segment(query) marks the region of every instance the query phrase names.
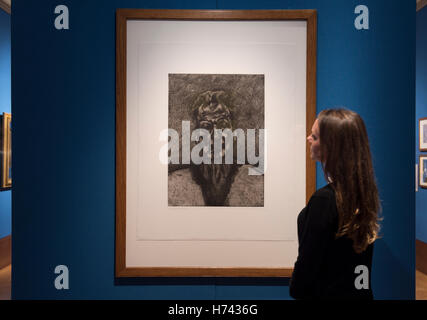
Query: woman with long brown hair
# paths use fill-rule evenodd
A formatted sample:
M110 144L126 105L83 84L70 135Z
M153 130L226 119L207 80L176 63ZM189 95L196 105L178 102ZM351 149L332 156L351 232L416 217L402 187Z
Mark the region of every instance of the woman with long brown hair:
M315 299L319 298L344 299L373 299L370 278L374 242L378 236L380 203L373 168L367 132L364 122L357 113L344 109L329 109L321 112L313 125L311 134L306 138L310 144L311 159L321 162L328 185L316 191L298 217L298 236L299 244L298 255L290 284L290 295L297 299Z

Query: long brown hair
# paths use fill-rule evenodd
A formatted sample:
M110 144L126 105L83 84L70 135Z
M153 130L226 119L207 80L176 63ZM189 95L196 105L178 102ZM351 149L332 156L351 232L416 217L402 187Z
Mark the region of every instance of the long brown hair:
M373 168L367 132L363 119L355 112L345 109L330 109L321 111L318 117L321 159L326 180L332 180L331 185L335 191L338 214L338 229L336 237L346 236L353 240L353 248L358 253L362 252L378 237L380 204Z

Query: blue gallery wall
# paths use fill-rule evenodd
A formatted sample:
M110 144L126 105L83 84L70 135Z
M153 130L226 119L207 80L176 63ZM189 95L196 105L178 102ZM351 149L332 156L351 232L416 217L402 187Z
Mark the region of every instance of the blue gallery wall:
M416 141L415 149L417 164L419 161L419 155L427 155L427 152L419 152L419 128L418 123L420 118L427 118L427 7L425 7L416 13L416 18L416 115L415 119L416 133ZM427 189L419 188L419 190L416 194L416 238L424 242L427 242Z
M0 10L0 114L7 113L11 113L11 20L10 15L1 9ZM0 191L0 239L11 234L11 191Z
M137 281L114 282L115 210L115 8L226 9L318 9L317 109L344 105L360 113L367 123L377 179L383 205L383 237L376 242L372 274L374 295L379 299L414 299L414 268L415 208L413 175L414 155L413 151L415 106L415 3L391 0L385 3L375 0L363 1L370 11L370 30L359 31L354 28L354 9L360 1L324 0L278 1L245 0L161 1L127 0L59 1L70 8L70 31L54 30L54 9L58 1L48 0L37 2L14 0L12 26L12 94L14 106L14 165L12 297L16 299L36 298L71 299L289 299L287 279L141 279ZM54 267L61 264L68 265L70 272L70 289L58 291L54 287ZM318 170L318 188L325 183Z

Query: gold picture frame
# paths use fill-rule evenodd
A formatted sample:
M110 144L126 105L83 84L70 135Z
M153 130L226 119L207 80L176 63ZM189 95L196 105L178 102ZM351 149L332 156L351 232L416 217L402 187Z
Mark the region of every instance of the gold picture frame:
M427 117L425 117L419 119L419 150L423 152L427 151Z
M12 119L11 114L7 113L3 113L1 117L1 174L0 189L8 189L12 187L12 176L11 172L12 164L12 150L11 146L12 140L11 128L12 122L11 124Z
M427 155L420 155L419 158L419 184L421 188L427 188Z

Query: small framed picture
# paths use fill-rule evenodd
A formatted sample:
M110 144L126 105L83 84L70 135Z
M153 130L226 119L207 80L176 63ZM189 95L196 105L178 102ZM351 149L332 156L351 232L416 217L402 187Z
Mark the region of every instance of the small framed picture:
M12 124L11 119L11 114L5 113L0 117L1 120L0 137L0 162L1 166L0 175L0 190L10 189L12 186L12 158L11 139L12 141L11 128Z
M420 151L427 151L427 118L423 118L419 119L419 147Z
M427 155L422 155L420 156L419 157L419 179L420 187L425 188L427 188Z

